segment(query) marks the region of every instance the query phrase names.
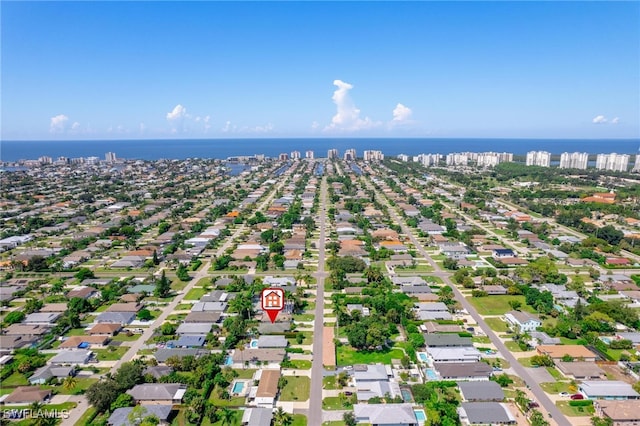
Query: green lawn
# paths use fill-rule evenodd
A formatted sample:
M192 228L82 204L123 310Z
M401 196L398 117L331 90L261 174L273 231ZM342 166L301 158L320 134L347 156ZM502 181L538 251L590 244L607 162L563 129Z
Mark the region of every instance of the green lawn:
M76 426L84 426L90 422L94 417L96 413L96 409L92 406L90 406L82 415L76 424Z
M222 407L239 407L244 406L245 402L245 397L232 397L229 399L222 399L218 397L217 389L214 389L211 393L209 399L214 405Z
M298 331L297 334L301 334L304 338L300 344L303 345L309 345L313 343L313 333L309 331L304 332ZM294 345L298 344L296 339L294 338L289 338L287 339L290 345Z
M557 380L563 380L566 378L554 367L546 367L547 371Z
M342 410L349 409L353 406L349 400L349 397L342 396L344 397L327 397L323 399L322 404L322 408L326 410Z
M310 389L310 381L309 377L303 376L295 377L297 376L283 376L286 377L287 383L281 391L280 401L305 401L309 399Z
M503 332L503 333L508 331L507 323L499 318L486 318L485 321L490 327L493 330L497 332Z
M337 381L336 380L336 376L327 376L323 378L323 389L329 389L331 390L338 389L340 388L336 386Z
M25 386L30 384L27 379L23 374L16 371L9 376L1 382L1 387L8 387Z
M74 336L82 336L86 335L86 332L84 328L75 328L70 330L64 335L69 337Z
M479 336L475 337L472 337L471 339L473 343L487 344L491 343L491 340L486 336Z
M467 299L476 309L481 315L501 315L512 310L511 306L509 304L510 301L519 301L521 304L521 310L524 312L536 313L532 307L525 305L525 296L521 295L493 295L495 296L481 297L471 297Z
M100 349L96 349L92 351L96 354L99 361L116 361L122 358L125 353L127 352L128 348L126 347L117 347L116 350Z
M126 334L128 333L119 333L119 334L113 337L112 340L114 341L118 341L122 342L127 341L134 341L140 338L140 334L133 334L130 336Z
M238 378L243 379L252 379L256 371L255 369L238 369L240 370L235 370L238 374Z
M194 287L185 295L184 300L198 300L207 293L204 288L200 287Z
M398 348L381 351L357 351L349 346L339 346L337 349L337 362L338 366L359 364L372 364L377 363L390 364L392 359L402 359L404 356L404 352Z
M589 406L580 407L570 406L568 401L559 401L555 404L564 415L572 417L577 416L593 416L595 411L593 405Z
M293 417L293 421L291 425L292 426L307 426L307 417L302 414L294 414Z
M293 319L296 321L312 321L315 319L315 315L311 314L300 314L296 315L293 315Z
M48 389L52 389L57 390L58 393L64 395L75 395L83 393L90 385L98 381L98 379L89 378L83 377L76 377L76 386L70 390L66 390L62 385L52 386L47 386L45 385L41 388Z
M524 367L533 367L533 365L531 363L531 358L518 358L518 362Z
M505 345L511 352L523 352L517 342L513 341L507 341L506 340Z
M540 383L540 387L547 393L552 394L558 394L562 392L570 392L570 382L548 382L546 383Z

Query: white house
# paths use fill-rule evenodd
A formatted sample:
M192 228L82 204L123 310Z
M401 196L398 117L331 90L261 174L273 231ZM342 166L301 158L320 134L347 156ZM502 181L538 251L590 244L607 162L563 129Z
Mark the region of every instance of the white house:
M505 314L505 319L511 324L516 327L521 331L526 332L534 331L543 324L536 316L525 312L515 311L511 311Z

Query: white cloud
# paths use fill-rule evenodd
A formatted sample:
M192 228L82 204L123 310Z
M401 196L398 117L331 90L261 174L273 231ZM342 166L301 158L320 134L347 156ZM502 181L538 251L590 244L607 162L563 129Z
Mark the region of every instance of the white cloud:
M203 119L204 125L204 131L207 132L211 127L210 120L210 116L208 115Z
M66 127L69 117L63 114L56 115L58 116L51 117L50 122L50 130L49 128L50 133L65 133Z
M221 130L223 133L227 133L235 131L236 127L235 125L232 125L231 121L226 121L225 125Z
M268 123L264 126L256 126L252 129L249 129L250 132L255 133L267 133L271 132L274 128L275 127L271 124L273 123Z
M393 121L396 122L405 122L410 121L412 114L412 110L404 105L400 103L398 103L394 109L393 112Z
M360 118L360 110L354 104L349 95L349 91L354 87L350 84L339 80L334 80L333 84L337 87L332 97L337 109L337 113L333 116L331 124L325 127L325 131L355 131L372 128L380 125L381 123L372 121L369 117Z
M174 121L178 120L183 119L187 116L186 110L185 106L184 108L181 104L177 104L172 111L167 113L165 118L169 121Z
M617 125L620 121L619 117L613 117L615 118L609 120L603 115L599 115L595 117L594 117L592 121L592 123L597 124L607 124Z

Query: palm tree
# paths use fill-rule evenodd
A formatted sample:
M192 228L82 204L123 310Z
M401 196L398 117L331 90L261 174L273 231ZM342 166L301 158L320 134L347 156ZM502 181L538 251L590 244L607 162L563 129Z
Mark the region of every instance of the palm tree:
M230 409L226 407L224 407L220 412L220 417L222 425L230 425L233 423L235 416L235 412Z
M67 391L70 391L76 387L77 383L77 379L73 376L69 376L64 379L64 380L62 384L63 389Z
M280 406L276 412L275 411L274 418L274 426L289 426L292 424L293 420L292 416L288 413L283 410Z

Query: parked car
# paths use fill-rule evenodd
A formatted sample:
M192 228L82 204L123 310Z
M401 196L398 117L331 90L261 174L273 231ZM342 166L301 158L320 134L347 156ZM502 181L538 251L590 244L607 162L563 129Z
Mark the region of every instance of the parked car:
M584 398L585 397L581 394L574 394L570 396L571 400L583 400Z
M561 396L566 397L571 395L567 392L561 392L560 391L559 396Z
M533 401L529 401L528 405L530 409L531 408L535 408L539 407L539 404L537 402Z

